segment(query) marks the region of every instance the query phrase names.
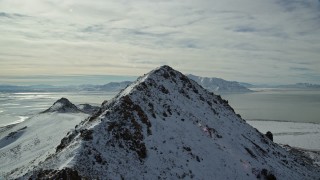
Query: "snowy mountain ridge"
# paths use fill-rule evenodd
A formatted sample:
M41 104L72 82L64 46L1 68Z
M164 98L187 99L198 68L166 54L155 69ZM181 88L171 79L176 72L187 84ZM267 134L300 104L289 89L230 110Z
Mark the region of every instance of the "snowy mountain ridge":
M97 179L174 179L180 178L209 179L213 177L217 179L317 179L320 175L320 171L311 164L300 161L296 156L292 155L246 123L221 97L206 90L189 78L168 66L162 66L139 78L110 101L104 103L96 113L80 123L74 130L62 139L55 152L49 156L36 167L21 169L10 176L35 179L40 178L57 178L62 176L67 177Z
M229 81L219 78L212 78L196 76L191 74L186 75L191 79L195 81L202 86L210 91L217 93L224 92L224 93L241 92L251 92L253 91L249 89L242 85L238 82L234 81Z

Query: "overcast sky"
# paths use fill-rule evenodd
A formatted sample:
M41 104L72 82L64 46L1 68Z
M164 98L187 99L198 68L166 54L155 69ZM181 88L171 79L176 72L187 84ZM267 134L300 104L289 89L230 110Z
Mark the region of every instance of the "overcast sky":
M5 0L0 0L0 78L8 84L11 78L23 77L67 75L118 75L139 76L158 66L167 64L180 71L208 77L218 77L226 79L254 83L286 84L299 82L320 83L320 0L143 0Z

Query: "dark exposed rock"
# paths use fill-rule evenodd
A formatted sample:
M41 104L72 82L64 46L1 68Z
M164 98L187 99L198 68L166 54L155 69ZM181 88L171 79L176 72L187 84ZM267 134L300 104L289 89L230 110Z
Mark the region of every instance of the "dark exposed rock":
M93 138L92 133L93 135L93 130L90 130L84 129L80 131L80 136L84 139L82 140L89 141L87 140L92 140Z
M89 104L80 104L76 106L78 107L78 109L87 114L93 114L100 109L99 108L98 106L93 106Z
M18 132L26 129L28 127L26 126L16 131L10 133L6 136L7 140L9 138L13 138Z
M254 158L256 158L256 156L249 148L245 147L245 150Z
M272 141L273 141L273 135L269 130L265 135Z
M266 169L262 169L260 173L257 178L259 179L270 180L275 180L278 179L274 176L276 175L274 175Z
M159 85L159 89L162 90L160 91L166 94L170 93L169 92L162 84L160 87Z
M191 150L191 148L189 147L183 147L183 149L190 152Z
M62 180L76 180L87 179L85 178L80 176L77 171L69 168L65 168L61 170L41 170L36 172L31 176L28 178L31 180L53 180L57 179Z
M147 116L141 108L141 107L133 103L129 96L125 96L121 98L121 104L119 109L121 116L121 121L110 122L108 128L108 132L112 134L115 139L110 141L109 144L116 144L120 145L120 140L122 140L127 147L131 150L136 152L140 159L146 158L147 154L147 150L145 145L143 141L144 138L142 130L142 124L147 126L147 134L151 136L151 124ZM134 115L134 111L140 119L138 122ZM126 127L133 127L133 131ZM140 122L143 124L138 123Z

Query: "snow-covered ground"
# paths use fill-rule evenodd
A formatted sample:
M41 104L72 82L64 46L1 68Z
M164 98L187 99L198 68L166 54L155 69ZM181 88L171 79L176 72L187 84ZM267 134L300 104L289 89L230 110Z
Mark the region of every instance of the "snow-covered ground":
M251 121L247 121L248 123L259 130L260 132L265 133L268 131L272 131L274 138L274 142L281 144L287 144L293 147L303 148L304 149L315 150L320 151L320 124L310 123L285 122L281 121L253 121L249 120Z
M46 158L50 154L54 152L56 147L60 142L61 139L66 135L69 130L73 129L76 125L90 115L82 113L53 113L48 113L40 114L28 119L21 123L14 125L4 127L0 127L0 180L7 173L13 171L17 168L27 169L33 165L35 165Z

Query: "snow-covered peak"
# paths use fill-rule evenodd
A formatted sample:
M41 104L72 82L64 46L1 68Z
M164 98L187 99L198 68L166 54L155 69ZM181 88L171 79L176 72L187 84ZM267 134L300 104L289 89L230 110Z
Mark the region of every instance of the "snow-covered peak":
M77 106L76 106L72 103L66 98L62 98L58 100L51 106L51 107L43 112L44 113L58 112L59 113L77 113L82 111L80 110L79 110Z
M140 77L134 82L124 89L117 95L115 99L119 99L121 97L131 94L136 91L140 91L144 89L147 90L148 88L152 88L154 86L160 86L158 87L162 90L160 91L166 91L164 90L166 89L161 87L169 86L173 86L173 87L180 84L180 85L184 83L189 84L189 86L192 86L189 78L184 75L181 73L173 69L170 66L164 65L160 67L159 67ZM195 83L193 82L193 84L197 84Z
M50 173L50 178L58 178L64 172L90 179L178 179L182 178L195 179L251 179L314 179L320 176L320 172L312 164L302 161L279 146L245 122L220 96L208 91L181 73L168 66L162 66L141 77L122 91L113 99L103 104L99 111L78 125L74 131L64 138L56 149L56 153L52 155L24 177L29 178L49 178L46 173Z

